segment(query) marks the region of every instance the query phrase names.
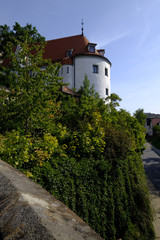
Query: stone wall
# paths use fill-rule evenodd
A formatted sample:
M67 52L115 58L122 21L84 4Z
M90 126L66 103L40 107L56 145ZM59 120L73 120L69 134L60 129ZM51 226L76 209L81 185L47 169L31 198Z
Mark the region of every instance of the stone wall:
M0 160L0 239L9 240L16 240L20 239L29 240L102 240L99 235L94 232L91 228L67 207L64 204L57 200L46 191L40 186L26 177L26 176L6 163Z

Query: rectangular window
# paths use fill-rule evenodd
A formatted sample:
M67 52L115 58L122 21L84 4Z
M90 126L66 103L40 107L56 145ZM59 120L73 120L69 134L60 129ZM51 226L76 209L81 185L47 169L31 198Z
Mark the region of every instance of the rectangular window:
M105 74L108 78L108 70L109 69L105 68Z
M67 67L67 73L69 73L69 67Z
M106 94L108 97L108 88L106 88Z
M98 75L98 65L93 65L93 73L97 73Z
M63 66L61 69L61 74L63 74Z

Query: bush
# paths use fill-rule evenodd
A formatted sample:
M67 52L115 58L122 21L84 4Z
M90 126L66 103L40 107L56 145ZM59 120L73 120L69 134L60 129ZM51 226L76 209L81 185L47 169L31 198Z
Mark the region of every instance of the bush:
M160 126L156 125L154 125L153 128L153 136L158 137L160 137Z
M148 141L154 146L159 149L160 149L160 126L156 125L154 126L153 127L153 136L146 135L146 137L147 141Z
M110 100L110 104L106 105L103 100L88 89L88 84L86 88L83 95L83 87L81 90L81 98L78 100L69 96L64 96L56 95L56 89L54 95L49 95L49 100L45 99L45 104L43 110L43 104L39 106L39 114L35 116L35 111L31 111L27 124L27 132L25 124L15 124L15 128L10 129L6 126L10 125L5 122L5 130L0 137L0 156L2 160L6 161L23 172L28 176L40 184L52 194L67 205L94 229L98 233L106 240L122 238L124 240L154 240L154 232L152 222L152 214L149 200L149 196L141 157L141 153L144 142L144 129L139 123L136 118L131 117L129 113L123 110L116 110L117 102L116 104L117 95L113 95ZM21 108L21 116L25 109ZM55 83L57 88L57 80ZM13 118L5 118L11 120Z

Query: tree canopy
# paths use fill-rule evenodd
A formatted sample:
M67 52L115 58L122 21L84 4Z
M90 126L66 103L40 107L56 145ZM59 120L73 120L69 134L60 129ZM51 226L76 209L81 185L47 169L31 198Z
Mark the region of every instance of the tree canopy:
M8 45L17 46L17 43L24 43L26 40L28 43L32 43L41 42L45 40L45 38L40 35L37 30L35 26L34 28L31 24L25 24L27 25L23 27L18 23L16 22L13 26L13 27L11 30L10 27L5 24L6 25L0 25L0 52L1 54L0 59L3 59L7 57L8 51L7 49Z
M4 132L9 130L22 128L25 133L32 131L34 129L39 129L45 127L42 125L46 125L45 120L46 116L50 114L50 106L49 101L56 98L60 88L62 84L62 80L57 76L60 66L59 64L53 65L50 60L44 60L43 57L45 42L43 41L38 44L34 42L43 38L38 34L36 29L29 25L23 28L18 24L16 23L14 27L14 31L10 34L14 41L9 41L4 39L7 43L8 48L6 53L11 62L5 66L1 66L0 71L0 81L9 87L8 92L5 89L0 91L0 113L1 117L0 124L0 130ZM14 44L18 47L13 51Z
M145 124L146 119L146 115L144 114L144 110L139 108L140 109L138 109L135 111L134 116L143 127Z

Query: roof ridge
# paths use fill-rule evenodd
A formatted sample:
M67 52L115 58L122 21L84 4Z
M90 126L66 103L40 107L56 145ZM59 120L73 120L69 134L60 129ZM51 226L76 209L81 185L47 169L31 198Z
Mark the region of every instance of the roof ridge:
M66 37L59 38L48 40L45 41L47 42L59 40L60 40L63 39L61 40L65 39L77 37L82 37L87 39L88 40L83 34L83 37L80 33L79 35L75 35Z

